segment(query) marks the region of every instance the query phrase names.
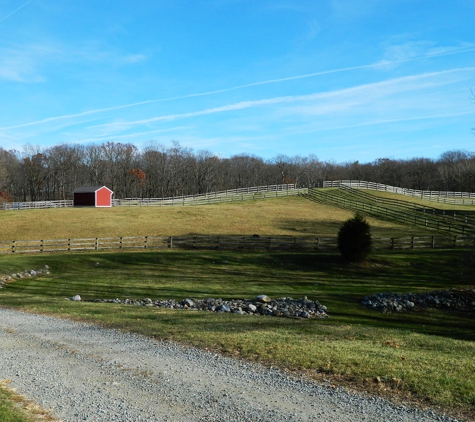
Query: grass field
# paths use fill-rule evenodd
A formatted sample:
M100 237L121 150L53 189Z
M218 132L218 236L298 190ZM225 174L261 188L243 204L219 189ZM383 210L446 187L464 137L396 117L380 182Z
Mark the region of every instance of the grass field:
M475 420L475 377L467 375L475 373L475 314L469 313L429 310L405 314L382 314L366 309L359 304L364 296L384 291L415 293L474 285L473 266L464 250L425 250L374 253L368 262L360 265L344 264L338 254L286 253L255 253L212 251L167 251L158 252L92 253L0 256L0 275L50 265L51 275L16 281L0 291L0 305L35 312L64 316L140 333L158 339L173 340L301 373L329 384L344 386L451 411ZM71 209L12 212L8 217L23 214L16 230L26 237L29 220L48 220L47 227L57 231L59 237L67 231L85 230L83 236L96 235L98 229L142 230L133 220L151 221L173 234L181 228L186 233L208 230L215 234L231 226L234 233L272 233L279 231L308 234L321 229L335 235L339 226L352 213L312 203L298 197L232 205L182 208L121 209L112 223L96 216L114 215L116 209L90 210L89 219L70 213ZM78 293L85 299L104 298L167 299L219 297L224 299L253 297L258 294L266 294L274 298L285 296L315 298L328 307L330 317L326 320L306 320L169 310L65 300ZM374 232L412 234L412 229L371 220ZM52 223L50 215L64 216ZM141 216L140 211L156 218Z
M24 240L124 236L172 236L195 235L283 235L302 236L306 235L325 236L336 236L342 222L352 216L352 212L331 206L318 204L300 197L288 197L283 198L227 204L195 206L155 207L70 208L38 210L6 211L0 212L0 223L1 227L0 240ZM400 237L410 235L421 235L428 232L422 230L369 218L374 237Z
M56 314L133 331L159 339L174 340L297 371L304 371L311 377L366 390L413 399L422 403L469 412L475 409L475 378L466 375L475 372L475 332L472 314L430 310L408 314L380 314L363 308L359 303L364 296L381 291L419 292L471 285L473 281L468 265L460 251L422 251L376 254L364 265L344 265L337 254L275 254L212 252L101 253L96 254L0 256L0 268L9 272L50 265L52 275L17 281L0 291L0 305L25 309L34 312ZM208 297L235 298L250 298L262 293L275 297L290 296L317 299L329 308L329 320L301 320L278 318L226 315L200 312L163 310L121 305L74 302L64 299L79 293L84 299L103 298L204 298ZM374 383L377 376L382 383Z

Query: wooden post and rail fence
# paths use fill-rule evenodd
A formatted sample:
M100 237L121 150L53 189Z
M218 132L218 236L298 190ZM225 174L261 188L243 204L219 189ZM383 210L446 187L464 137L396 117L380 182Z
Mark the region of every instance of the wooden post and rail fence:
M372 182L357 180L336 180L332 181L325 181L321 184L323 188L346 186L358 189L363 189L394 193L419 199L434 202L456 205L475 205L475 193L465 192L443 191L436 191L424 190L410 189Z
M270 185L242 188L219 191L192 195L157 198L135 198L113 199L112 206L172 206L203 205L251 200L264 199L287 196L297 195L303 192L307 192L307 189L300 189L296 188L295 184L282 184L280 185ZM34 209L57 208L73 207L73 200L61 200L59 201L12 202L0 203L0 210L23 210Z
M135 236L92 238L80 238L0 241L0 254L25 254L56 253L90 251L153 250L179 249L191 250L195 249L210 250L257 251L289 251L328 252L337 251L337 237L321 237L307 236L303 237L283 236L255 236L178 236L174 237L160 236ZM407 236L409 237L385 238L373 238L373 250L380 250L442 249L455 248L467 248L474 245L475 237L471 236Z

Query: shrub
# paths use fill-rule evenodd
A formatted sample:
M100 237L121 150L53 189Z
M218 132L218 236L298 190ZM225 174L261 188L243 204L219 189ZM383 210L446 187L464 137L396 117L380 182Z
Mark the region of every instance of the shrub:
M362 214L356 212L354 217L345 221L339 231L338 236L338 248L343 258L348 261L355 262L360 262L366 259L371 251L371 245L372 243L370 231L370 226Z

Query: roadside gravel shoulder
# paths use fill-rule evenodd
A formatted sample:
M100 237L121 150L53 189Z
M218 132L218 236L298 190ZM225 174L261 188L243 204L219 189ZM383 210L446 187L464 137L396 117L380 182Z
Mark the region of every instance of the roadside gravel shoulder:
M310 421L330 420L338 422L348 421L456 421L452 418L391 403L383 399L348 392L342 389L330 389L309 381L293 378L275 369L271 369L204 351L167 342L156 341L137 335L72 321L0 308L0 379L11 379L10 385L27 398L33 400L45 409L51 409L53 417L70 421Z

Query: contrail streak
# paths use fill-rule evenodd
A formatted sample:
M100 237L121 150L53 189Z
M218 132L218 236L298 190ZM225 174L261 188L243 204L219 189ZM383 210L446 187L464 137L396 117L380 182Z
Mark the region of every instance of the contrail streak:
M312 73L256 82L217 90L166 98L147 100L129 104L115 106L106 108L89 110L81 113L51 117L42 120L6 127L0 128L2 130L7 130L20 128L42 124L60 120L68 119L115 110L129 108L147 104L172 101L177 100L212 95L250 87L264 85L315 77L330 74L339 73L362 69L375 68L387 66L442 56L458 54L475 51L475 47L439 53L428 54L407 59L392 61L384 61L377 63L329 70ZM8 15L3 20L30 2L27 3Z
M30 3L30 0L28 1L24 4L15 10L4 17L0 19L0 23L2 22L9 17L24 7L29 3Z

